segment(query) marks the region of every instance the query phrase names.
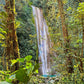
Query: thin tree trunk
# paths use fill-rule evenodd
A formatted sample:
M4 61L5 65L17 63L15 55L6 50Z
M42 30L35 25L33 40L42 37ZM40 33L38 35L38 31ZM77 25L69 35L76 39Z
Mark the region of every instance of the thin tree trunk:
M14 71L18 69L19 69L19 63L17 63L12 67L10 67L11 63L11 61L10 60L19 58L19 51L17 38L15 26L15 0L5 0L6 3L5 8L5 9L7 13L7 25L6 23L7 32L6 45L7 45L6 52L6 57L8 66L8 70Z
M65 53L67 56L67 64L66 62L67 66L67 69L68 73L72 73L73 71L72 59L70 55L69 54L70 50L69 49L70 45L69 44L68 34L67 27L65 23L65 15L63 9L63 5L62 0L57 0L58 2L58 3L60 14L62 26L63 34L65 47Z
M82 50L81 55L81 59L84 58L84 19L83 16L81 22L82 20L82 34L83 32L82 37ZM80 70L82 73L83 69L83 62L84 61L80 60Z

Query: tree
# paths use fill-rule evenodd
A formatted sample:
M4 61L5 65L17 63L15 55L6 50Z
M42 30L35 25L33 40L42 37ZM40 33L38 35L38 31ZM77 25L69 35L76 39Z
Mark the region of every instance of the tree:
M72 59L69 53L70 52L69 47L70 47L69 42L68 34L67 25L65 23L65 15L63 9L63 5L62 0L57 0L58 2L58 3L60 14L62 26L63 35L64 39L65 49L65 53L67 57L67 64L66 62L67 66L67 69L68 73L72 73L73 71Z
M19 58L19 53L18 42L16 33L15 22L15 0L5 0L6 4L5 7L4 7L7 13L6 24L7 33L6 40L6 47L7 45L6 49L6 53L7 65L7 70L9 70L14 71L19 69L19 63L17 63L12 67L10 67L11 63L11 61L10 60Z
M78 12L77 11L78 15L78 16L81 22L82 30L82 45L81 54L80 59L81 57L80 62L80 70L82 73L83 69L83 63L82 59L84 58L84 3L79 3Z

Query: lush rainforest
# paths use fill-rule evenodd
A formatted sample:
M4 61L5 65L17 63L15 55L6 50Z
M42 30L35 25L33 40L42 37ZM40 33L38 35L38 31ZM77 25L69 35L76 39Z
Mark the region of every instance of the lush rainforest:
M0 84L84 84L84 0L0 0Z

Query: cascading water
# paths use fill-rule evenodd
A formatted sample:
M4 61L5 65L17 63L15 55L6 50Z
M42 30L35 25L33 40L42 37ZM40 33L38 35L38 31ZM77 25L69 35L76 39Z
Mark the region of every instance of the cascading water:
M35 21L37 33L38 46L39 54L39 62L42 63L40 67L40 69L43 75L49 75L50 69L50 61L49 52L49 48L50 42L48 38L49 34L48 31L48 27L46 23L44 17L43 19L43 15L42 10L36 7L32 6L33 12L33 14Z

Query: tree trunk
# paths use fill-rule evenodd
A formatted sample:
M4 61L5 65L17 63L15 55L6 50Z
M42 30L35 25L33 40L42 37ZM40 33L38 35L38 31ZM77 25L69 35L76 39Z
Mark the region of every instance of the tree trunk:
M12 67L10 67L11 63L11 61L10 60L19 58L19 51L17 38L15 26L15 0L5 0L6 3L5 8L5 9L7 13L7 21L6 19L7 25L6 23L7 32L6 45L7 45L6 52L6 56L8 68L8 70L14 71L19 69L19 63L17 63Z
M83 32L82 37L82 46L81 59L83 59L84 57L84 19L83 16L81 22L82 20L82 34ZM80 70L82 73L83 69L83 62L84 61L80 60Z
M70 48L69 42L70 40L68 38L68 34L67 27L65 23L65 15L63 9L63 5L62 0L57 0L58 2L59 10L61 19L62 27L63 34L65 47L65 53L67 57L67 64L66 62L67 66L67 69L68 73L72 73L73 71L72 59L69 53L70 51L69 46Z

